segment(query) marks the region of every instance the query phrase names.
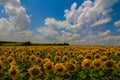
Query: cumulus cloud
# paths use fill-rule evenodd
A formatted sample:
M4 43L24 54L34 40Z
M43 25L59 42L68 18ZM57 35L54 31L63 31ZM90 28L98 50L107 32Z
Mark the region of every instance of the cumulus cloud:
M78 44L85 45L95 45L99 44L106 45L120 45L120 36L115 36L111 35L111 30L109 29L104 29L103 23L104 24L106 24L113 20L110 14L112 11L112 7L116 2L117 4L118 0L95 0L93 1L89 0L85 0L79 7L76 2L72 4L70 9L66 9L64 12L66 13L64 14L65 20L63 21L57 20L53 18L49 18L45 19L45 21L44 25L39 28L36 29L36 32L32 31L31 31L28 29L27 28L30 23L30 18L26 13L26 12L25 8L21 6L20 1L21 0L0 0L0 4L1 4L4 6L5 10L9 17L8 19L2 18L0 18L0 39L7 40L11 40L13 39L18 41L18 40L22 41L26 40L30 40L36 42L40 42L38 41L45 42L67 42L73 44L80 45ZM119 21L113 23L118 26L119 25ZM6 37L2 36L4 35L8 37Z
M104 19L97 21L93 24L90 26L93 27L98 26L109 22L110 20L110 18L105 18L107 19Z
M115 22L114 21L114 25L117 27L120 27L120 20L119 20Z
M72 44L109 44L107 45L118 44L115 42L119 42L120 38L119 36L114 36L110 35L111 31L108 29L109 30L104 30L102 25L105 24L109 23L112 19L110 15L111 11L112 13L112 8L111 8L114 4L118 2L118 0L110 0L112 1L106 0L96 0L93 2L90 0L86 0L79 6L77 6L77 3L73 3L71 6L70 10L68 9L65 10L64 13L65 11L64 17L65 15L66 20L62 21L57 20L53 18L49 18L45 19L45 26L41 28L39 28L38 32L42 33L42 38L46 39L46 34L49 39L51 35L51 39L49 40L54 40L60 42L68 42Z
M21 31L22 30L26 30L28 25L30 24L30 19L28 15L27 16L25 8L21 6L20 1L21 0L0 0L0 4L2 4L4 6L5 10L5 11L8 15L9 17L9 21L16 29Z
M27 33L32 33L28 30L27 29L27 28L30 23L30 19L28 15L27 16L25 8L21 6L20 0L0 0L0 5L4 6L4 11L8 16L8 18L0 18L0 39L3 40L13 40L11 41L15 40L19 41L23 40L21 41L26 40L24 39L28 37L27 36L31 35ZM25 36L27 37L24 37Z

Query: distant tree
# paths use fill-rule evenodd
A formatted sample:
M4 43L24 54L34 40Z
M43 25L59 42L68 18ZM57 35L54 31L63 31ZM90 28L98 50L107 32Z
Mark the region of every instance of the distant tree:
M2 42L0 40L0 45L2 45Z
M64 43L64 45L69 45L69 43Z
M29 41L25 42L23 42L22 45L31 45L31 42Z

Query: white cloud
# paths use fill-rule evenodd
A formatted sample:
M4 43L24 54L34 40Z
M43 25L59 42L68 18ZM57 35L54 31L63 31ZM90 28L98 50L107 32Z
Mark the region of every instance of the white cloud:
M117 27L120 27L120 20L119 20L115 22L114 21L114 25Z
M104 32L100 32L98 35L99 37L104 36L108 36L110 34L110 30L108 30Z
M0 0L0 5L4 6L4 10L5 12L8 16L8 18L0 18L0 40L9 40L16 41L14 40L21 41L27 40L28 37L32 35L30 34L33 34L31 31L27 30L27 28L30 23L30 19L28 15L27 16L25 8L21 6L20 0Z
M0 3L4 6L6 14L7 13L9 17L9 22L12 23L12 24L16 29L21 31L22 30L26 30L28 25L30 24L30 20L28 14L27 16L25 8L21 6L20 1L21 0L0 0Z
M109 45L113 45L114 44L118 45L117 41L118 43L120 39L120 37L118 36L112 36L110 33L112 32L109 29L105 31L104 29L103 31L103 26L101 25L109 23L112 19L109 13L113 12L111 7L119 0L110 0L112 1L106 0L95 0L95 2L90 1L92 0L87 0L82 3L81 6L77 6L77 3L73 3L70 9L71 10L67 9L64 11L65 13L64 15L66 19L65 21L60 21L53 18L49 18L45 19L45 26L41 28L39 28L38 32L40 32L42 38L46 40L47 39L49 39L48 43L49 42L53 41L60 42L68 42L72 44L91 44L101 44L105 45L105 44ZM97 27L98 26L100 27Z
M104 44L111 45L120 45L120 36L113 36L112 37L111 32L108 28L108 30L104 30L102 25L105 24L106 24L112 20L112 18L110 15L111 11L112 13L112 9L111 7L119 0L95 0L93 3L91 0L87 0L83 2L80 6L77 6L77 3L73 3L70 9L65 10L64 13L65 11L64 17L65 15L66 20L63 21L57 20L53 18L49 18L45 19L45 21L44 26L41 27L36 29L36 32L28 30L27 28L30 23L30 18L26 13L26 12L25 8L21 6L20 1L21 0L0 0L0 4L1 4L4 6L5 10L9 17L8 19L2 18L0 18L0 39L3 40L13 40L22 41L29 40L35 42L67 42L73 44L80 45L78 44L89 45L94 45L101 44L106 45ZM99 26L101 27L96 27Z
M93 24L90 26L93 27L97 26L110 22L110 18L105 18L107 19L104 19L97 21Z

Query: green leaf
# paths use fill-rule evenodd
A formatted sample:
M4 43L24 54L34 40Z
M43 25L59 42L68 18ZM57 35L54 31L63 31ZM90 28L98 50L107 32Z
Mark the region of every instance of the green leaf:
M103 76L104 75L103 71L99 71L98 74L98 75Z

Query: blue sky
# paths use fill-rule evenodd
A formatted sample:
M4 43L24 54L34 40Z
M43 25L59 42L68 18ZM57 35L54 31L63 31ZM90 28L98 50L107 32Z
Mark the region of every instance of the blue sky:
M25 41L38 42L43 43L41 42L47 43L45 42L52 43L58 43L67 42L71 44L82 45L120 45L120 0L68 0L18 0L0 0L0 40L21 41Z

